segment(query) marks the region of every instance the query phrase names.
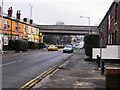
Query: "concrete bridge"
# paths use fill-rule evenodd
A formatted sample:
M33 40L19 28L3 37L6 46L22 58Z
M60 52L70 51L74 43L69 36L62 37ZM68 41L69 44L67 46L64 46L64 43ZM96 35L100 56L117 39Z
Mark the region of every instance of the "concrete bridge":
M40 32L44 34L55 34L70 35L84 35L89 34L89 26L83 26L69 25L38 25L40 29ZM90 33L93 34L98 34L98 31L97 26L90 26Z

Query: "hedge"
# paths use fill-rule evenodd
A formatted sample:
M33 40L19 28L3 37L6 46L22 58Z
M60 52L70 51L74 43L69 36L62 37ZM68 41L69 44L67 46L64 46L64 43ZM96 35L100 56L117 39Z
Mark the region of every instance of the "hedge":
M16 52L23 51L27 51L28 47L28 42L25 40L15 40L15 50Z
M99 35L86 35L84 38L84 43L85 41L84 47L86 55L90 57L91 59L92 57L92 48L99 48L100 46L100 40Z
M9 40L9 50L14 50L15 44L14 46L15 42L13 40Z
M45 48L45 43L39 43L39 48Z
M27 48L32 49L38 49L46 47L45 46L45 44L43 43L39 43L28 41L29 45L29 47Z
M35 45L34 42L30 41L28 41L29 47L28 45L28 49L35 49Z
M28 49L34 49L32 50L36 49L45 48L45 43L36 43L31 41L21 40L9 40L9 49L11 50L15 50L17 52L22 51L26 51Z

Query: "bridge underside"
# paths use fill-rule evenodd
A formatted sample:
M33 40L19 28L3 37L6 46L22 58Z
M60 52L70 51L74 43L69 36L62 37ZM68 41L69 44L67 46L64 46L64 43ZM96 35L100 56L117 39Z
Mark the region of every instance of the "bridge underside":
M96 26L89 26L91 27L87 26L80 26L66 25L38 25L39 29L40 27L40 32L44 34L52 34L67 35L85 35L89 34L89 30L91 34L97 34L97 30L98 31Z
M48 34L61 35L86 35L90 33L88 32L80 33L79 31L78 33L72 32L53 32L51 31L47 32L49 31L45 32L39 31L44 34Z
M47 34L58 35L88 35L86 34L80 34L72 33L74 34L68 33L53 33L43 32L43 34Z

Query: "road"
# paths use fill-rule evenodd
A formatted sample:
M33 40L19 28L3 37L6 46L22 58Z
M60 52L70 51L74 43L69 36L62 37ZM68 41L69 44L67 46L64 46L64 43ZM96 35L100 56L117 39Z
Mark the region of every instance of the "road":
M0 67L2 67L2 80L3 84L2 82L3 87L1 88L19 88L29 81L36 77L42 73L46 70L55 65L72 55L73 54L67 53L63 53L60 51L49 51L51 52L45 51L36 50L34 51L28 52L16 53L5 55L3 55L2 65L1 63Z

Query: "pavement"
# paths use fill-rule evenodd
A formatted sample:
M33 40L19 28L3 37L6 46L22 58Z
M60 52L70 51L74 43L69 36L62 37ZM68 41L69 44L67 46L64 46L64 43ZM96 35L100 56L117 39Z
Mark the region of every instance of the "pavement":
M7 50L5 51L0 51L0 54L2 52L3 54L10 53L16 53L15 50ZM46 48L41 48L43 49L34 49L35 50L47 51L46 50ZM33 49L29 49L26 50L29 51L33 51ZM22 52L21 50L20 52Z
M74 90L86 88L89 90L91 90L92 88L92 90L100 88L104 89L105 87L105 76L103 75L101 75L101 73L98 68L97 65L97 63L92 61L86 60L86 58L87 58L83 49L82 50L78 50L75 54L64 63L61 66L60 65L58 69L51 74L49 75L41 81L36 85L35 84L34 88L41 88L41 90L45 88L50 88L61 89L70 88Z

